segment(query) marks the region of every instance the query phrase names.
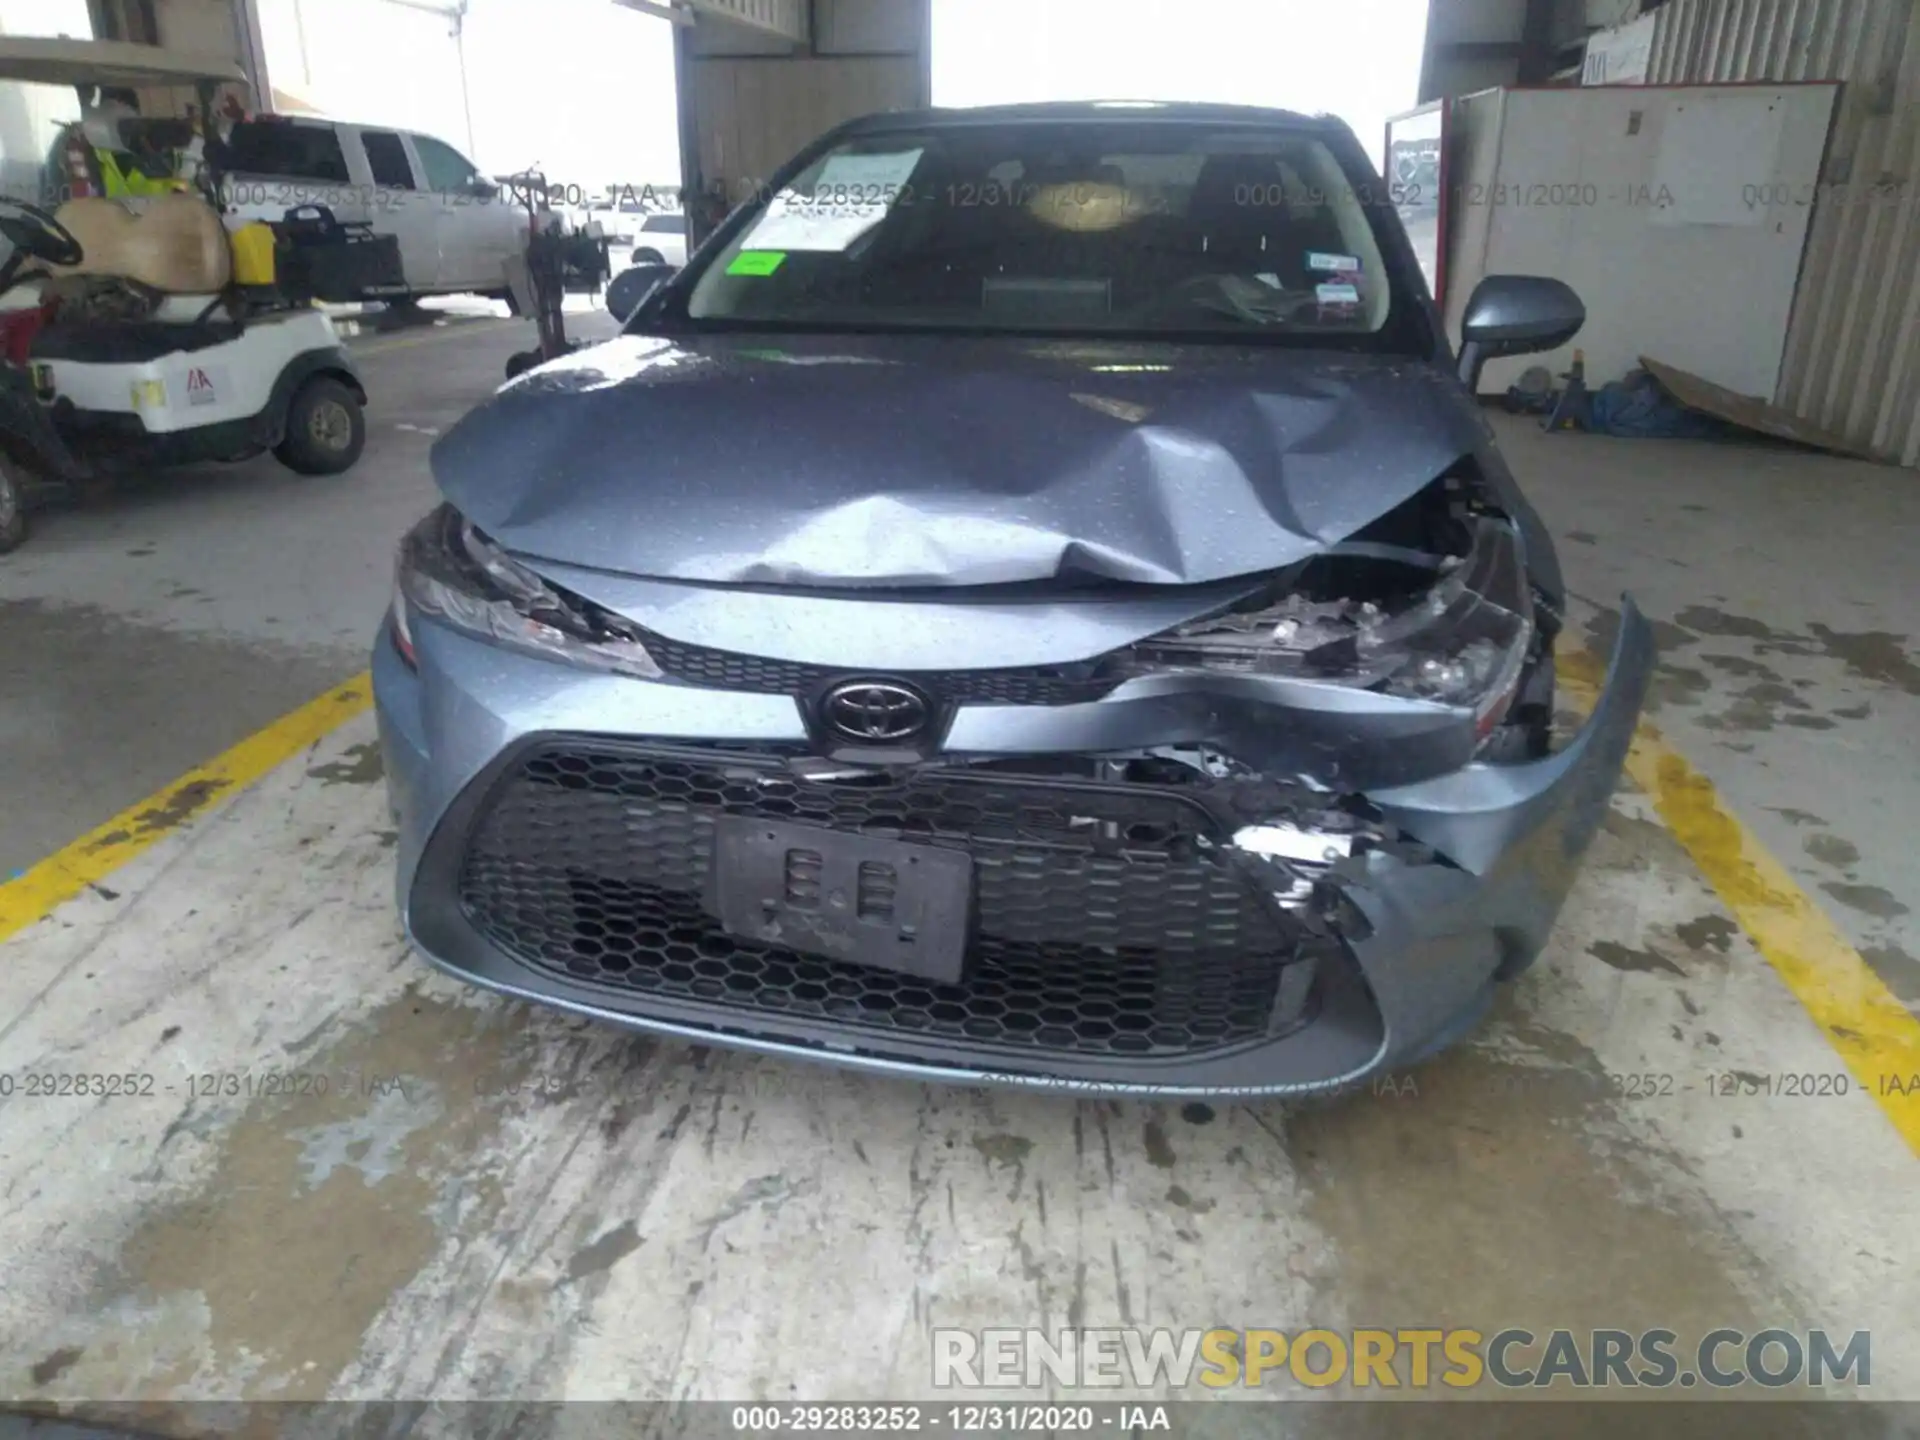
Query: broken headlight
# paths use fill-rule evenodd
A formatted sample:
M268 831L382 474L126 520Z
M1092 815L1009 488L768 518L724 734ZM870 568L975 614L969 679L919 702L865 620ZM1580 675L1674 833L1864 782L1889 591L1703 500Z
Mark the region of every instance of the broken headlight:
M655 679L663 675L631 626L605 610L548 583L505 552L450 506L442 506L417 525L402 541L396 563L392 637L409 664L415 662L412 617L426 614L457 630L539 657L640 678Z
M1365 542L1336 548L1279 580L1274 591L1250 608L1195 621L1138 644L1127 655L1135 674L1188 670L1296 677L1471 709L1483 739L1501 722L1514 700L1536 635L1532 599L1516 530L1503 516L1479 515L1467 522L1465 554L1432 555Z

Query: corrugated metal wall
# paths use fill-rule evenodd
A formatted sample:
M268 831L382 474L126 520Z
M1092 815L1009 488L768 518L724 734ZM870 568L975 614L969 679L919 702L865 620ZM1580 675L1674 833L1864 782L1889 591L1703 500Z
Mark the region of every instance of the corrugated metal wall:
M763 58L705 58L689 69L693 85L692 106L702 120L697 132L698 184L734 204L756 193L769 175L818 134L849 118L876 111L910 108L920 103L920 63L916 57L858 57L775 60Z
M1920 0L1671 0L1659 10L1648 83L1834 79L1844 81L1789 330L1777 403L1898 463L1920 467Z

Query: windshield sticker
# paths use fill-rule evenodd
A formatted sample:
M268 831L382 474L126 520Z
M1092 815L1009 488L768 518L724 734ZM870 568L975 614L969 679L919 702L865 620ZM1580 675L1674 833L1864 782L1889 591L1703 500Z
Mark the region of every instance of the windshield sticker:
M1307 257L1307 268L1316 271L1328 271L1344 274L1358 274L1362 268L1361 260L1355 256L1316 252L1311 252Z
M831 156L807 190L787 189L775 197L746 240L756 250L843 252L883 220L899 197L923 152L917 149L881 154Z
M728 275L769 277L778 270L786 258L784 251L746 250L737 254L725 270Z
M836 154L827 159L814 186L814 191L867 190L878 186L884 192L882 198L890 199L897 195L915 169L923 152L919 147L905 151L870 154Z
M1357 306L1360 302L1360 293L1356 285L1343 283L1328 283L1317 286L1316 297L1319 304L1323 306Z

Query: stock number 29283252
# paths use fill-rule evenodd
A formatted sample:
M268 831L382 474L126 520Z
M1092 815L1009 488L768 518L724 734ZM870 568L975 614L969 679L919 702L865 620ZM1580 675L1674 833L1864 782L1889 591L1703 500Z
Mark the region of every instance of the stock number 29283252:
M0 1073L0 1099L23 1098L110 1098L124 1096L151 1096L157 1093L156 1077L150 1073L130 1072L73 1072L28 1071L18 1074Z

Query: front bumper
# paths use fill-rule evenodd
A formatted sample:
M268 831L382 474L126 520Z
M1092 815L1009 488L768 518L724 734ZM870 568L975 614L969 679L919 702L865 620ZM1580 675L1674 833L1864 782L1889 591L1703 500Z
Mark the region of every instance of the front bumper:
M1074 884L1140 901L1086 909L1086 945L1057 945L974 961L972 997L831 972L831 964L701 947L702 808L750 805L755 766L808 740L791 697L654 684L593 674L503 652L431 623L415 624L419 672L402 663L383 630L374 654L375 696L398 839L397 894L410 939L431 961L473 984L635 1028L924 1078L1133 1094L1280 1095L1340 1087L1433 1052L1473 1023L1499 983L1525 970L1543 946L1617 782L1654 663L1650 628L1628 601L1600 701L1582 730L1549 759L1511 766L1463 765L1417 781L1368 785L1363 797L1394 842L1309 873L1317 918L1303 920L1301 867L1233 843L1235 831L1192 818L1193 839L1208 855L1168 851L1129 876L1080 855L1042 884L1043 857L1013 855L979 900L1015 938L1086 901ZM965 706L947 743L964 734L973 753L1040 757L1116 746L1137 717L1174 718L1150 691L1138 699L1059 707ZM661 914L614 907L613 923L689 947L677 975L691 978L704 956L706 982L634 984L631 970L582 962L609 916L594 909L579 944L542 929L557 911L606 896L597 855L648 896L675 884L691 908ZM1219 867L1260 895L1271 930L1245 914L1203 944L1201 916L1172 951L1140 962L1125 916L1209 906L1241 915L1238 900L1212 888ZM1114 1038L1106 1019L1145 1016L1146 994L1178 1011L1174 1022ZM1088 793L1081 821L1125 797ZM752 1000L769 974L779 977L779 1004ZM1240 815L1252 829L1301 817Z

